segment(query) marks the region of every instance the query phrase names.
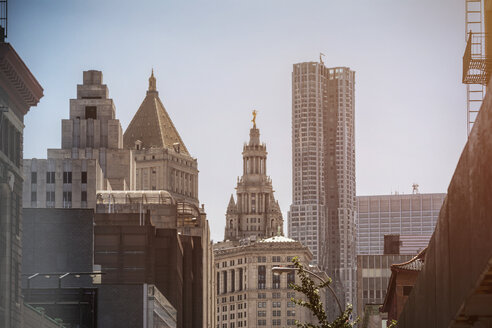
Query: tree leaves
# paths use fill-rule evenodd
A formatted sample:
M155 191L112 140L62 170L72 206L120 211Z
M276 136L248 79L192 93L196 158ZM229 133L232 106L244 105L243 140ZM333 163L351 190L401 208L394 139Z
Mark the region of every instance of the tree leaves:
M327 288L332 281L331 277L326 281L316 284L311 278L309 273L304 268L297 257L291 259L296 269L298 277L300 278L301 284L290 284L290 287L296 291L305 295L306 300L291 298L291 300L298 305L308 308L318 320L320 324L316 325L311 323L301 323L297 321L296 322L297 327L302 328L347 328L352 327L359 320L358 318L352 322L350 320L350 316L353 310L352 305L348 304L347 305L344 312L337 317L333 322L329 322L328 318L324 309L324 305L321 299L320 292L320 288Z

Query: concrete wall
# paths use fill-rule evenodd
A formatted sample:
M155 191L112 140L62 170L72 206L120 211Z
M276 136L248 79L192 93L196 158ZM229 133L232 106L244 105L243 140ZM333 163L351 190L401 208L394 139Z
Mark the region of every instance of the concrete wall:
M142 284L128 285L101 285L98 289L98 327L116 328L131 327L143 327L143 289Z
M449 327L456 324L461 314L463 319L472 318L465 313L474 314L475 319L492 314L492 300L490 292L484 291L478 302L476 293L489 269L492 257L492 164L492 91L489 87L480 112L459 161L448 190L448 195L442 207L436 229L430 241L425 260L425 265L399 318L399 327Z
M93 209L23 209L24 227L22 243L23 249L22 270L23 274L34 273L65 272L91 272L93 268ZM86 287L91 285L91 278L86 276L81 278L69 277L64 278L62 282L63 287L75 286ZM31 280L30 287L58 287L58 277L45 278L37 277ZM27 280L24 276L23 283L23 288L27 288Z

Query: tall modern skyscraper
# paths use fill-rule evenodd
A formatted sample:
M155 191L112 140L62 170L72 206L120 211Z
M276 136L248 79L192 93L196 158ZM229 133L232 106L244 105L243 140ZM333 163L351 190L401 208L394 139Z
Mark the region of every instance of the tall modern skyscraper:
M293 65L292 82L292 145L293 167L293 200L288 217L289 237L300 241L311 248L314 255L313 261L324 269L334 281L334 286L341 300L355 305L356 277L355 170L354 96L355 72L346 67L327 68L323 62L305 62Z

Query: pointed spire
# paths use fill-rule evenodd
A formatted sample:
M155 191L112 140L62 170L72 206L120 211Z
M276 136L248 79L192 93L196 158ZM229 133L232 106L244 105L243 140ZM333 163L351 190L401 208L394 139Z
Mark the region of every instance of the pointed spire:
M149 79L149 87L148 91L157 91L156 88L156 78L154 76L153 71L153 67L152 70L151 77Z
M228 206L227 212L228 210L228 212L235 211L236 207L235 201L232 193L230 199Z
M124 148L134 148L136 140L140 140L142 148L165 148L189 155L188 151L171 119L158 96L158 91L156 91L156 80L152 71L149 81L149 89L145 98L127 128L124 134Z

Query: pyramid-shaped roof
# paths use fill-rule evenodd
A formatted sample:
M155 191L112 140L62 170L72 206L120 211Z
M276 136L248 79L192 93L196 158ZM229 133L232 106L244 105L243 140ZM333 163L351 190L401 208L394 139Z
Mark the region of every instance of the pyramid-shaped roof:
M137 140L141 141L143 148L163 148L176 149L175 145L179 143L179 152L189 155L188 151L159 97L156 88L156 81L152 71L149 81L149 89L146 96L132 120L125 131L123 140L125 148L133 148Z
M235 212L236 210L236 205L233 195L231 194L230 200L228 205L227 212Z

